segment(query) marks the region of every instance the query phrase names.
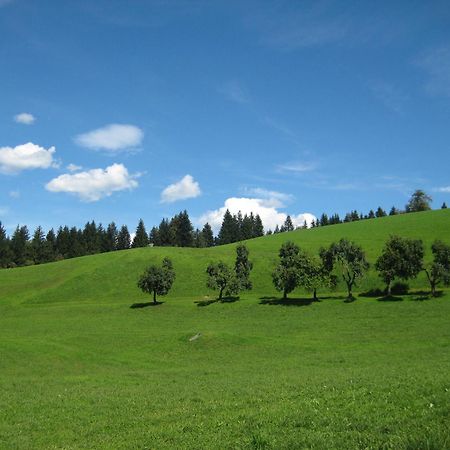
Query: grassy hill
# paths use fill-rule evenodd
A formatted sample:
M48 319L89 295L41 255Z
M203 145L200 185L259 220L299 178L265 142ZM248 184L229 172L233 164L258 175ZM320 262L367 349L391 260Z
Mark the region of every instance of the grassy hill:
M359 298L355 303L344 303L340 292L322 292L323 302L292 301L291 306L268 304L264 298L276 295L269 276L281 244L288 239L313 252L345 236L361 244L373 264L390 233L423 239L427 249L436 237L450 243L450 209L397 216L276 235L247 241L253 263L254 291L235 302L198 307L195 302L213 294L205 288L205 265L219 258L233 262L235 245L206 249L145 248L79 258L45 265L0 271L0 448L287 448L393 448L450 448L450 381L450 294L446 291L442 297L425 301L421 295L404 296L403 301L383 302L373 298ZM145 266L168 255L173 261L178 277L163 306L131 309L132 304L150 300L135 287L137 278ZM357 289L362 290L381 285L373 271ZM422 275L409 284L418 290L427 287ZM201 336L193 342L188 339L199 332ZM299 291L291 296L304 297Z

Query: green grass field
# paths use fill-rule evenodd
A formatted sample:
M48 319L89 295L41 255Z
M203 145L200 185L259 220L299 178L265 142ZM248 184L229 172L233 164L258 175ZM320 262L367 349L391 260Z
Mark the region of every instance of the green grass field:
M290 239L311 252L345 236L363 245L370 262L374 262L390 233L423 239L430 257L429 245L436 237L450 243L450 209L384 218L270 236L247 242L255 268L252 275L254 290L237 301L199 306L206 296L215 297L205 286L205 265L220 258L233 262L235 245L206 249L146 248L85 257L45 265L0 271L0 447L5 449L74 448L273 449L450 449L450 292L446 289L440 298L427 299L417 291L428 289L424 275L409 283L415 292L394 302L360 297L354 303L344 303L343 285L334 292L322 292L321 303L309 303L304 292L293 292L291 304L277 304L270 276L281 243ZM130 308L133 304L151 300L137 289L136 280L146 265L166 256L172 258L178 277L171 292L158 307ZM355 292L383 286L372 271ZM188 341L198 332L201 338Z

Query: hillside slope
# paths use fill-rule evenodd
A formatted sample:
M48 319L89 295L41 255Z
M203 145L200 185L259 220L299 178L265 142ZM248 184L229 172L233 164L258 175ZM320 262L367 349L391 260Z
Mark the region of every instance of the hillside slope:
M212 295L205 287L205 268L210 261L221 259L233 263L235 244L207 249L175 248L154 248L136 249L84 257L38 266L0 271L1 300L35 303L45 303L75 301L98 302L126 302L143 296L136 287L136 280L146 265L160 260L165 256L172 258L177 275L177 279L169 296L179 298ZM270 274L276 262L278 250L284 241L290 240L307 250L314 253L322 246L327 246L343 237L356 241L364 248L368 259L373 265L389 235L394 234L423 240L426 248L426 257L430 258L430 246L434 239L440 239L450 243L450 209L388 217L273 235L247 241L254 267L252 277L255 295L275 295ZM372 269L359 288L363 290L381 284ZM426 287L426 281L422 273L418 279L410 282L412 287Z

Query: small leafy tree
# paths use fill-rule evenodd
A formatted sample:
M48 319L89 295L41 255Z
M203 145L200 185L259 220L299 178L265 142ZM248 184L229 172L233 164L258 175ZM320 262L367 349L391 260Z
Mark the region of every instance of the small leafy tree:
M279 254L280 261L272 273L272 279L275 287L278 291L283 292L283 298L286 299L288 294L294 290L299 285L300 279L301 256L299 247L292 242L285 242L280 249Z
M250 273L253 267L252 263L248 258L249 252L246 246L242 244L237 246L236 251L235 269L235 273L239 283L240 290L252 290L252 283L250 279Z
M419 189L414 192L411 197L406 207L406 212L416 212L430 210L431 208L430 203L432 202L432 198L423 191Z
M432 297L436 297L436 287L442 282L446 286L450 285L450 246L437 239L432 245L433 261L424 268L428 280L430 285Z
M157 302L157 295L164 296L169 292L175 279L175 272L171 260L168 258L164 258L161 266L153 265L149 266L141 276L138 282L138 287L145 293L153 294L153 301L155 305Z
M222 300L224 292L227 296L230 295L235 295L239 293L239 281L235 272L225 263L221 261L217 263L210 263L207 268L206 272L208 276L207 281L207 287L211 289L219 291L219 295L218 299Z
M405 280L416 277L422 269L422 264L424 252L422 241L399 237L400 236L391 236L385 245L382 253L376 262L375 267L383 281L386 283L386 295L391 295L391 283L397 278Z
M353 297L352 290L358 280L363 277L369 268L369 264L366 259L363 249L357 244L344 238L337 243L333 243L327 251L322 251L322 260L327 263L325 265L331 274L331 268L335 265L337 265L342 278L346 284L348 292L348 299L352 301Z

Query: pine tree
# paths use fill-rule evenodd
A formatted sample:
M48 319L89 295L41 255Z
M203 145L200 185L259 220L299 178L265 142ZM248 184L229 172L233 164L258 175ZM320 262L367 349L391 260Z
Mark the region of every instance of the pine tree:
M96 254L100 252L100 239L99 237L104 229L100 228L100 234L94 221L90 222L87 222L84 228L83 232L83 236L84 244L86 249L86 253L90 255L92 254ZM73 252L73 249L70 251Z
M389 216L397 215L398 214L398 210L394 207L396 206L392 206L392 207L389 213Z
M447 206L445 202L444 201L441 207L441 209L447 209Z
M369 212L368 217L366 218L371 219L375 218L375 214L373 210L371 209Z
M122 250L129 249L131 244L131 241L130 234L126 225L122 225L122 226L118 234L117 243L117 250Z
M147 234L144 223L142 219L140 219L137 227L135 236L133 240L132 247L135 248L143 247L147 247L149 243Z
M174 233L174 229L171 226L168 219L164 218L161 222L159 226L159 235L160 245L163 246L173 246L175 241Z
M375 214L377 218L381 217L385 217L387 215L385 211L380 207L378 207L376 212Z
M320 224L321 226L325 226L329 225L329 220L327 214L323 213L320 219Z
M35 231L32 238L30 246L30 255L35 265L36 264L40 264L45 262L45 236L41 226L38 226Z
M254 227L254 220L253 215L249 216L247 214L243 217L241 225L241 236L242 240L247 240L252 238L253 237Z
M206 247L210 247L214 246L214 237L212 229L208 222L206 223L201 231L202 237Z
M159 234L159 229L156 227L152 227L152 228L149 234L149 242L155 246L161 246Z
M6 233L7 232L0 221L0 268L5 268L9 266L12 262L12 256L10 248L10 244L9 239Z
M175 240L174 245L181 247L192 247L194 242L193 241L193 227L188 214L185 209L172 219L172 225L174 229Z
M27 226L23 226L21 227L17 226L11 238L11 248L13 256L13 262L19 266L23 265L27 262L28 256L28 248L29 234Z
M259 214L258 213L255 217L254 221L253 232L253 236L254 238L264 236L264 228L262 220Z
M116 250L117 248L118 231L116 226L114 222L111 222L108 226L102 242L102 251L105 252L110 252Z
M288 215L282 227L281 228L281 232L286 232L293 231L294 229L294 227L290 215Z
M249 251L245 245L238 245L236 249L235 272L237 278L239 283L240 290L252 290L252 283L250 280L250 273L253 267L252 262L248 260Z
M68 257L70 242L69 228L66 226L62 227L60 226L58 230L56 240L57 254L57 258L66 258ZM83 240L84 238L84 232L83 234Z
M55 233L53 229L50 229L47 234L45 238L44 249L44 257L43 255L44 262L50 262L55 260L56 258L56 237Z
M224 215L222 225L218 235L218 239L219 245L229 244L237 241L238 233L238 225L236 216L232 216L229 210L227 209Z

